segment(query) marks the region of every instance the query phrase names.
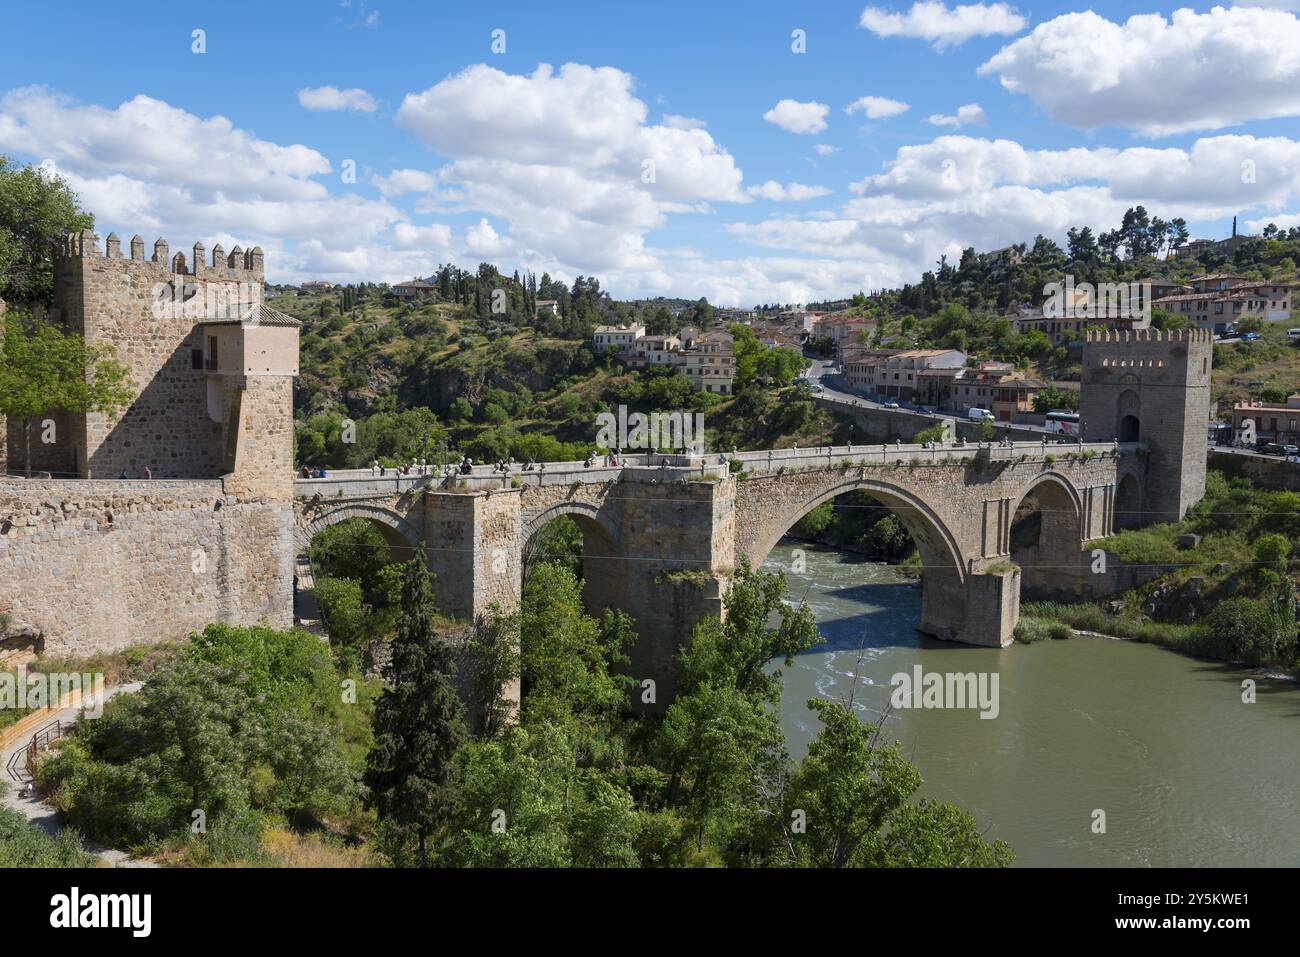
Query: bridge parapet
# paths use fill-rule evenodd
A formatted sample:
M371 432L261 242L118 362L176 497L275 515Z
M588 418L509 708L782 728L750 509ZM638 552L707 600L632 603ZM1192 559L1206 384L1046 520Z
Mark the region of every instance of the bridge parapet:
M719 455L697 456L666 456L666 464L604 466L598 458L598 464L588 467L582 462L547 463L545 468L526 470L516 466L504 473L487 466L475 466L470 473L452 472L444 476L436 472L404 474L395 471L381 477L368 469L329 471L325 478L295 478L295 499L309 499L319 494L323 499L397 496L425 487L438 492L487 491L516 487L568 486L575 483L599 485L612 481L651 482L720 478L728 472L725 459Z
M994 461L1045 461L1049 458L1082 454L1096 455L1115 452L1132 454L1145 446L1142 442L1120 443L1030 442L1000 444L956 443L914 444L854 445L737 453L729 457L740 461L748 473L761 474L796 467L838 468L846 464L854 466L878 466L898 463L911 464L969 461L982 457Z

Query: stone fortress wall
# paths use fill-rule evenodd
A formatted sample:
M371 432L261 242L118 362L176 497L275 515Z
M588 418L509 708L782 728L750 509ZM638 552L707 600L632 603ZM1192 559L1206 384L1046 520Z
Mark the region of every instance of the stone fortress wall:
M55 256L55 299L49 320L93 343L107 344L129 371L135 398L116 415L51 413L53 441L31 440L33 470L52 476L29 480L0 472L0 613L8 616L8 630L48 653L83 654L179 637L210 622L292 624L294 554L292 381L297 372L297 324L253 326L238 319L263 300L263 251L215 246L209 259L202 242L194 245L190 260L159 238L147 260L144 241L136 235L125 253L115 233L103 244L87 230L64 238ZM21 423L8 423L9 468L18 472L24 460Z

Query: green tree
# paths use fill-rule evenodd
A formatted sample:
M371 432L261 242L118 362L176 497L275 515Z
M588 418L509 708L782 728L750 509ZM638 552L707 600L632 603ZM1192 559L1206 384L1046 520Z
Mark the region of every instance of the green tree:
M668 802L683 800L693 822L697 849L703 847L706 835L712 831L722 846L744 844L744 836L758 828L763 818L764 795L771 791L786 764L784 740L778 718L783 675L768 666L780 657L789 667L795 655L814 646L818 639L812 611L802 602L797 608L784 601L787 589L784 574L754 571L745 560L724 598L725 622L713 617L697 625L691 644L679 652L681 689L664 716L659 746L669 769Z
M459 799L459 776L454 754L468 737L462 705L454 685L455 660L449 644L436 633L432 576L418 556L405 564L401 603L402 611L393 643L391 669L392 683L377 703L374 721L374 745L369 755L364 780L371 792L368 799L389 831L399 859L412 837L416 840L420 863L430 863L430 839L455 813Z
M43 322L26 325L14 315L4 317L0 356L0 415L23 423L25 472L31 477L31 431L36 419L43 414L58 411L77 414L91 412L114 413L131 401L134 395L127 368L115 359L112 347L106 344L88 344L78 335L64 333L53 325Z
M886 866L977 867L1006 866L1015 855L1004 841L986 845L969 815L955 807L934 802L907 803L922 783L919 773L902 755L899 743L880 744L880 724L862 723L849 703L814 698L807 703L823 725L791 779L785 795L781 826L786 827L794 814L802 811L805 832L783 836L786 852L794 862L817 867Z
M93 228L93 217L82 209L74 192L62 178L40 167L15 165L8 157L0 155L0 297L21 308L34 310L53 301L53 254L55 242L69 234Z

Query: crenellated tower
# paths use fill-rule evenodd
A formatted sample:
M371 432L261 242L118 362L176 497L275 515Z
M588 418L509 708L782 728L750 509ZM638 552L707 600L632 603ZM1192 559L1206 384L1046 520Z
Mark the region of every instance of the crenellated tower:
M1085 441L1144 441L1149 451L1144 486L1139 490L1119 489L1116 511L1119 526L1178 520L1204 495L1205 487L1213 339L1210 330L1169 330L1146 329L1125 331L1091 330L1084 340L1081 400L1081 424Z
M85 478L143 477L147 467L155 478L201 479L227 476L238 491L287 499L291 494L292 456L292 381L298 370L298 321L263 304L264 258L262 248L224 250L218 243L209 255L200 241L189 252L171 252L166 239L157 238L147 259L144 239L134 235L124 251L118 235L111 233L101 249L98 237L89 230L66 236L55 251L55 299L50 318L93 344L109 344L129 371L136 398L117 415L92 414L56 417L58 441L43 446L35 468Z

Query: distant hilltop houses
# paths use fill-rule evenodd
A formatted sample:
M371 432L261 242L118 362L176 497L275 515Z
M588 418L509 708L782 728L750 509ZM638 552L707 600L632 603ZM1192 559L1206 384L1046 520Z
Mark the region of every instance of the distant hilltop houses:
M647 336L643 324L627 326L598 325L593 334L593 347L597 353L616 351L630 368L666 367L679 369L700 391L726 395L732 394L735 373L734 341L731 334L721 330L713 330L702 333L694 327L685 327L676 335Z
M901 350L856 348L850 347L843 356L843 379L850 389L879 397L964 414L973 408L989 410L996 421L1009 423L1030 421L1036 396L1051 384L1040 380L1018 377L1011 362L982 361L972 366L965 351L954 349L923 349Z
M1118 303L1106 301L1100 292L1087 285L1068 290L1062 297L1050 297L1040 306L1022 308L1007 317L1017 332L1041 331L1053 345L1060 345L1070 332L1080 335L1084 329L1100 325L1112 330L1127 331L1150 327L1150 308L1159 308L1188 319L1190 325L1220 333L1228 332L1238 322L1249 317L1269 321L1289 321L1296 284L1267 280L1254 280L1234 273L1213 273L1194 277L1184 283L1158 278L1139 279L1127 286L1125 297Z

